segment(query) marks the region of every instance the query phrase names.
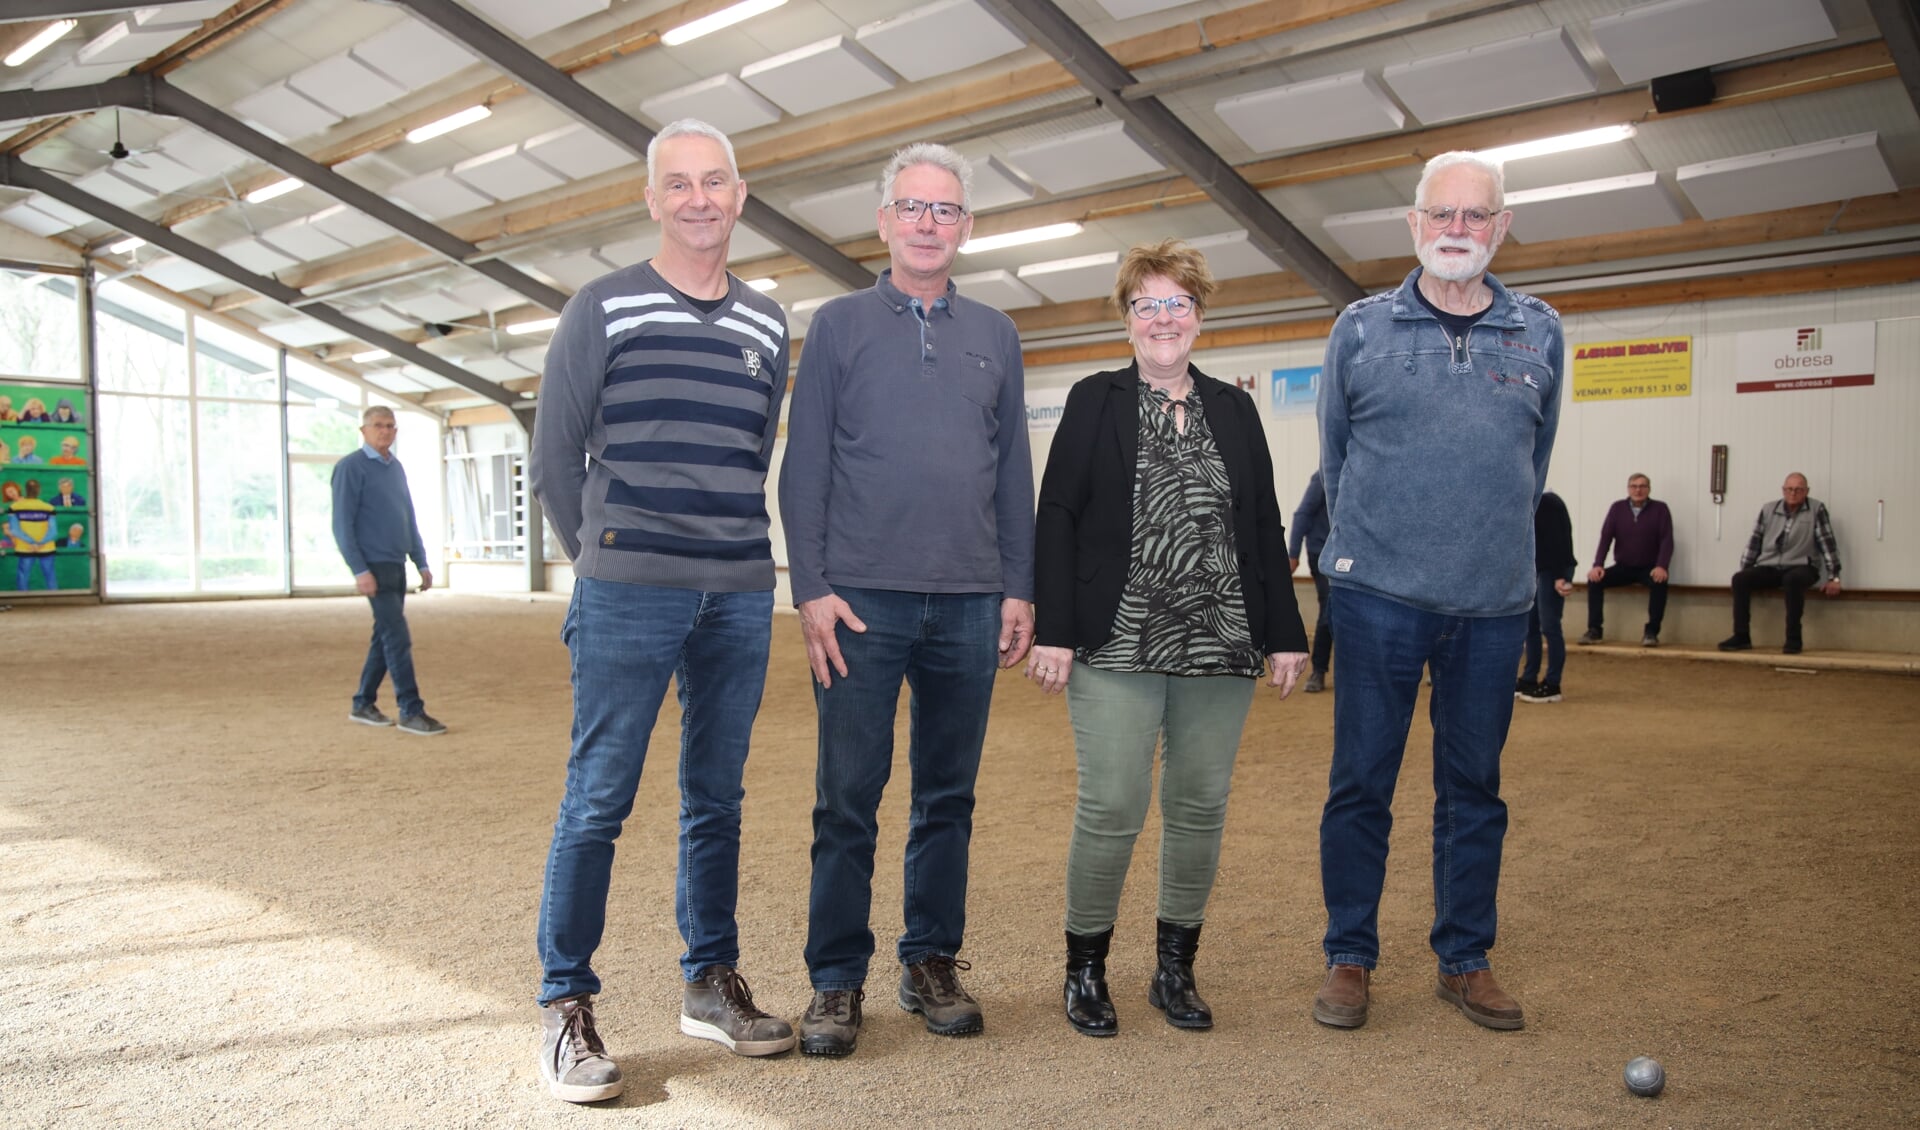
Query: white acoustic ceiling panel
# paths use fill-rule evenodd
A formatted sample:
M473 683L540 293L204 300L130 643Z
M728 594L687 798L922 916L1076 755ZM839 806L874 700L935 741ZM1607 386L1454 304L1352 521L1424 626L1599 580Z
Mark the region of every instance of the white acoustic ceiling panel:
M325 343L347 340L350 335L314 318L303 316L289 318L265 323L258 327L262 333L295 348L305 348Z
M389 300L386 304L427 323L447 323L479 314L481 310L478 303L460 298L443 289L432 289Z
M627 267L650 259L658 252L660 245L660 236L656 228L647 234L605 244L594 250L597 257L617 268ZM732 235L736 245L744 229L736 226Z
M784 250L770 240L742 224L736 224L731 234L728 259L730 263L754 259L778 253Z
M304 68L285 79L289 87L342 118L350 118L387 104L408 93L408 88L350 53L340 53Z
M1675 175L1680 187L1703 217L1710 220L1892 192L1898 187L1879 147L1877 133L1870 132L1793 147L1682 166Z
M134 9L132 13L133 21L139 25L204 21L218 15L233 6L234 0L192 0L188 2Z
M579 180L632 163L636 158L625 149L609 141L585 125L573 124L529 138L523 145L523 152L567 179Z
M349 250L349 245L313 223L313 217L303 217L271 228L261 234L270 246L302 261L317 260Z
M123 20L112 25L79 48L74 57L80 64L90 66L113 64L123 69L135 63L143 62L196 28L197 21L154 23L142 26L131 20Z
M488 277L476 275L445 288L447 293L460 302L469 303L483 311L497 312L528 304L529 300L519 293Z
M804 336L815 313L835 296L822 296L798 300L785 305L788 317L789 338L799 338Z
M589 15L604 11L609 7L610 0L469 0L470 4L481 11L493 22L498 23L522 38L531 38Z
M1622 82L1636 84L1657 77L1835 38L1835 30L1821 0L1662 0L1591 20L1589 31Z
M1355 261L1408 257L1415 255L1415 246L1407 218L1410 208L1401 206L1328 216L1322 222L1323 229Z
M387 77L412 89L419 89L474 62L473 56L464 48L433 29L411 19L403 19L388 28L351 48L350 53Z
M1217 279L1227 279L1274 273L1282 268L1255 246L1245 230L1236 230L1223 233L1186 240L1189 246L1205 255L1211 273Z
M537 374L508 356L495 355L460 359L459 364L468 371L485 379L497 382L523 378Z
M1385 68L1382 78L1406 108L1426 124L1488 114L1517 107L1594 93L1598 81L1564 28L1556 28Z
M168 156L194 170L199 178L209 178L246 163L250 158L245 152L215 136L195 128L184 128L168 135L159 142L157 148Z
M264 241L257 236L249 236L220 245L216 249L217 253L244 268L257 274L268 275L298 265L298 260Z
M452 177L449 170L437 170L392 186L388 193L424 217L434 220L471 211L495 203L493 198Z
M223 276L188 260L175 256L167 256L142 265L138 272L150 281L177 293L198 289L226 281Z
M395 332L418 328L419 323L411 318L382 305L347 308L342 311L347 316L362 324L372 328L389 332Z
M511 350L505 355L511 360L537 374L543 374L545 358L548 350L548 344L540 343Z
M35 235L44 237L51 236L75 227L76 223L63 216L57 216L34 206L35 199L51 203L51 198L39 197L30 197L4 209L0 209L0 220L15 227Z
M1161 161L1127 132L1123 123L1113 122L1009 150L1010 160L1032 180L1053 193L1064 193L1090 186L1165 171Z
M952 281L961 295L1001 310L1009 310L1040 305L1044 300L1041 293L1020 280L1013 272L1001 269L954 276Z
M1399 130L1404 125L1405 115L1376 80L1364 69L1315 80L1231 96L1215 102L1215 113L1255 153L1265 153L1305 147Z
M564 178L523 153L518 145L510 145L457 163L450 169L451 175L473 188L500 201L512 200L565 184Z
M880 202L880 189L876 182L869 181L853 184L795 199L788 204L791 212L831 238L843 238L860 234L873 234L877 227L877 209Z
M162 151L154 151L117 161L113 167L117 175L141 185L157 193L176 192L203 179L209 175L188 166Z
M231 109L238 116L285 140L295 140L333 126L341 117L280 81L235 101Z
M1062 302L1110 296L1115 284L1120 254L1117 250L1032 264L1019 268L1017 275L1019 280L1056 302Z
M119 176L110 165L95 171L75 180L74 187L122 207L133 209L153 203L156 198L154 194L143 186Z
M1168 10L1188 3L1192 0L1099 0L1100 5L1116 20Z
M314 228L351 247L362 247L389 237L392 233L385 225L344 204L337 204L310 215L307 220Z
M1030 201L1037 191L1032 183L994 156L989 155L985 160L973 162L972 208L975 212Z
M1026 45L1023 38L975 0L935 0L900 15L861 26L854 39L905 79L918 81L966 68L1021 49Z
M1624 231L1656 228L1681 223L1686 217L1655 172L1640 173L1510 193L1506 197L1506 207L1514 213L1510 234L1513 239L1525 243L1581 238Z
M696 117L730 134L777 122L782 114L780 108L733 75L723 73L701 81L657 94L642 101L639 106L642 114L663 126L682 117Z
M31 84L37 90L62 89L98 83L127 71L127 65L120 63L82 64L75 60L70 60L56 68L36 77Z
M748 65L740 70L740 78L771 101L796 116L884 92L894 87L894 76L867 51L843 35L822 40Z
M590 282L615 269L615 264L601 258L590 251L579 251L537 261L531 265L531 269L547 277L557 284L572 290L579 290Z

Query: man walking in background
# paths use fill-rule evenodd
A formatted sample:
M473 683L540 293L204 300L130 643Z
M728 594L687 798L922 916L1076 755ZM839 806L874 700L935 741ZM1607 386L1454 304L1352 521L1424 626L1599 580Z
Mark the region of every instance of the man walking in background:
M349 717L353 721L372 726L396 725L376 704L381 681L391 678L402 734L436 737L447 728L427 713L417 686L412 659L410 630L403 610L407 588L405 564L410 557L418 569L421 592L429 590L433 582L403 466L392 453L398 426L392 409L373 405L363 412L363 448L337 461L332 474L333 532L337 546L354 576L356 590L369 599L374 621L371 641Z
M1302 498L1293 515L1289 531L1289 570L1297 570L1303 546L1316 594L1318 610L1311 648L1311 671L1303 687L1306 693L1318 693L1324 690L1333 645L1332 618L1328 584L1319 561L1329 530L1322 471L1316 468L1312 473Z

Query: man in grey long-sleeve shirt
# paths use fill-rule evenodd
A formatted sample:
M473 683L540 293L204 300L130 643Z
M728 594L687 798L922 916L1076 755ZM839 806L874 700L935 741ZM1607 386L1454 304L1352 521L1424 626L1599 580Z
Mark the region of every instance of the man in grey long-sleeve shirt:
M996 668L1018 664L1032 643L1033 496L1019 337L1006 315L959 295L948 278L955 254L970 232L970 169L964 158L943 146L919 144L898 152L885 170L878 226L892 261L873 288L827 302L812 319L796 383L779 491L791 579L815 681L819 745L807 962L815 994L799 1031L803 1053L839 1056L853 1052L874 936L869 926L878 807L891 763L895 709L903 678L912 686L912 818L906 842L905 932L897 944L903 969L898 1001L937 1034L962 1035L982 1030L980 1006L958 983L973 795Z
M445 726L427 714L417 686L412 662L410 629L404 614L407 558L415 561L423 592L431 588L433 579L415 516L404 469L391 452L398 432L392 409L374 405L363 413L363 448L337 461L332 475L333 531L336 543L355 578L356 590L369 599L374 619L372 638L349 716L352 721L377 727L396 724L377 707L377 694L383 679L392 679L401 732L425 737L445 733Z

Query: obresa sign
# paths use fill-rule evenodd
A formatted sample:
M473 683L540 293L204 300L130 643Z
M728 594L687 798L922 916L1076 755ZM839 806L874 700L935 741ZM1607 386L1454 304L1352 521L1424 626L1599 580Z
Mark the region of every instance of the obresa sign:
M1872 385L1875 378L1876 352L1876 322L1858 322L1747 332L1736 334L1736 391L1740 393L1809 390Z

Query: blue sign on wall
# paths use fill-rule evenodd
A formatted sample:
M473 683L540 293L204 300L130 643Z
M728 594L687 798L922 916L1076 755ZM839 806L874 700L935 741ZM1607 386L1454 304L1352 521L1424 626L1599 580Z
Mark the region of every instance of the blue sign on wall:
M1315 410L1322 366L1312 366L1274 370L1271 374L1271 411L1277 415L1312 414Z

